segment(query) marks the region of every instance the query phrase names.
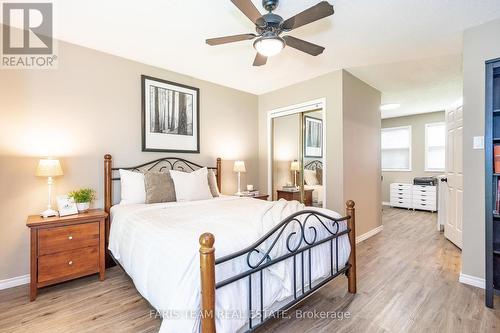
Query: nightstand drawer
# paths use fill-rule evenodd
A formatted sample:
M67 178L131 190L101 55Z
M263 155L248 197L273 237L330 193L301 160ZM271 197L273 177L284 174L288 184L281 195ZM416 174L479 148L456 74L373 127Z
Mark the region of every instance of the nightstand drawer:
M66 226L47 229L40 229L38 239L38 253L41 257L43 255L56 253L64 251L99 245L99 222L95 222L91 223L88 223L70 226Z
M99 247L97 246L61 252L55 254L45 255L38 258L38 283L41 284L55 280L63 281L72 278L94 273L99 271Z

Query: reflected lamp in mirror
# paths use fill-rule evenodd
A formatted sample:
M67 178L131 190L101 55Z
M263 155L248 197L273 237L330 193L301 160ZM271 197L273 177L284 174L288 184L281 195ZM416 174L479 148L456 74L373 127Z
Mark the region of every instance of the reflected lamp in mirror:
M59 214L51 207L52 197L52 192L53 178L59 176L63 176L63 171L60 164L59 160L55 159L47 158L45 159L40 159L36 170L35 175L39 177L47 177L48 181L47 180L48 188L48 202L47 209L40 214L44 217L56 216Z
M295 160L291 162L290 170L294 172L294 186L297 187L297 171L301 170L300 169L300 165L298 161L296 160Z
M241 173L247 172L246 171L246 169L244 161L235 161L233 169L233 171L237 173L237 190L236 195L240 195L242 194L241 189Z

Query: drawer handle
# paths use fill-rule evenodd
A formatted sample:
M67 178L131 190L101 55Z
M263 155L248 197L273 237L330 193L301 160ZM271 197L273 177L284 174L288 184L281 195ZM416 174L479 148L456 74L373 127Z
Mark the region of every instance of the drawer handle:
M73 265L73 261L69 261L68 264L68 265L72 266L70 265Z
M70 235L69 237L68 235L68 240L72 240L73 238L74 237Z
M399 201L399 203L404 203L401 201Z

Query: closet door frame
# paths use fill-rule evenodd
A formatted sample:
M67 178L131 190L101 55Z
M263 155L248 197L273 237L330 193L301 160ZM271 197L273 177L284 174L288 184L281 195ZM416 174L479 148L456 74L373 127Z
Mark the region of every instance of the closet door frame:
M323 184L325 184L323 190L323 208L327 208L327 193L326 189L327 179L327 114L327 104L326 97L317 99L301 103L271 110L267 112L267 175L268 193L272 196L273 186L273 177L272 173L273 169L273 120L276 118L299 113L308 112L316 110L321 110L323 125ZM302 155L301 167L303 170L303 157Z

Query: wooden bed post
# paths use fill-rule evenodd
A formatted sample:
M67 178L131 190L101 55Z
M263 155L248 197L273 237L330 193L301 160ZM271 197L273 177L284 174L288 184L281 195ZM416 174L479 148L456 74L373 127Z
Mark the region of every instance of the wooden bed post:
M349 263L351 266L347 272L348 280L348 289L349 293L356 293L356 245L355 222L355 202L349 199L346 203L346 215L351 217L347 222L347 225L350 230L349 233L349 238L351 250L349 258Z
M113 266L115 265L109 253L108 246L109 241L110 225L110 211L112 204L112 157L109 153L104 156L104 209L108 216L105 223L105 245L106 257L105 255L106 268Z
M201 283L201 333L216 333L215 324L215 259L214 236L210 233L204 233L199 237L200 249L200 261Z
M217 185L219 192L223 193L222 192L221 183L222 176L221 159L222 158L217 158L216 166L217 178L216 176L217 181Z

